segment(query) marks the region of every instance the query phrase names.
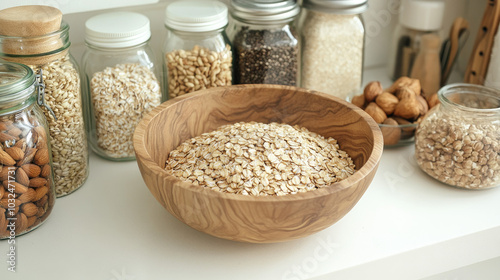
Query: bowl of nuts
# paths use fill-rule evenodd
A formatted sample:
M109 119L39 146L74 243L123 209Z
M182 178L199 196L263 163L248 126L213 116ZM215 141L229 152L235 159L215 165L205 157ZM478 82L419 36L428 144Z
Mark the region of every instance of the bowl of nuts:
M373 179L380 160L383 148L382 135L378 126L370 116L361 109L349 103L329 95L295 87L275 85L238 85L203 90L164 102L144 117L135 130L134 145L138 165L145 183L155 198L175 217L195 229L220 238L251 243L268 243L285 241L304 237L329 227L350 211L361 197Z
M397 80L387 89L383 89L379 81L372 81L365 86L363 94L352 97L352 103L366 111L379 125L383 135L385 147L395 147L413 143L416 129L419 123L430 108L434 107L438 103L437 94L423 95L419 80L406 77L402 77Z

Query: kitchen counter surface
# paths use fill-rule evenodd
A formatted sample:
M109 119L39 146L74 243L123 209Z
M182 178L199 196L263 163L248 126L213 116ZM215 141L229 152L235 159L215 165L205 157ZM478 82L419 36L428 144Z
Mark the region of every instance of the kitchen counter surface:
M377 173L371 185L355 207L336 224L312 236L289 242L273 244L246 244L219 239L199 232L183 224L163 209L146 187L135 162L109 162L91 154L90 161L90 177L83 187L71 195L58 199L50 217L41 227L30 233L16 238L16 273L9 272L5 261L9 246L6 241L0 241L0 253L3 257L0 266L0 279L66 279L140 280L159 279L291 279L420 279L458 268L500 257L500 188L478 191L464 190L447 186L436 181L425 174L415 165L413 145L385 150ZM378 73L368 71L365 77L368 81Z

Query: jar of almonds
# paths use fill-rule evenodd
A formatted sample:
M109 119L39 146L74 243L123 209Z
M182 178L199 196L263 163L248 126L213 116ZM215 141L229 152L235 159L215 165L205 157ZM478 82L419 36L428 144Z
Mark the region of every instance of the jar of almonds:
M0 239L10 238L33 230L45 221L50 214L55 201L55 195L52 171L51 148L48 136L48 128L46 119L39 105L44 105L42 84L40 83L41 75L35 75L31 68L25 65L9 62L2 62L0 66L0 184Z
M36 72L42 70L43 79L45 84L45 98L47 103L53 111L43 110L48 121L54 168L54 179L56 195L60 197L71 193L78 189L85 183L89 173L87 140L83 113L79 69L74 59L70 54L69 25L62 20L62 13L58 9L47 6L32 5L8 8L0 11L0 58L8 61L26 64Z
M167 31L163 50L164 58L164 83L170 99L195 91L208 88L232 85L232 54L230 45L224 30L228 22L227 7L222 3L217 1L197 0L176 1L166 7L165 24Z
M111 12L93 16L85 22L86 43L87 47L82 59L82 64L85 90L89 99L84 103L88 108L87 113L89 140L91 147L96 154L106 159L117 161L135 160L135 156L132 139L135 128L144 115L160 104L163 99L159 79L159 68L149 42L151 37L150 22L148 18L142 14L131 12Z
M416 131L416 159L421 169L434 178L449 185L469 189L483 189L499 186L500 182L500 91L477 85L467 84L452 84L439 89L438 96L441 104L433 108L422 121Z

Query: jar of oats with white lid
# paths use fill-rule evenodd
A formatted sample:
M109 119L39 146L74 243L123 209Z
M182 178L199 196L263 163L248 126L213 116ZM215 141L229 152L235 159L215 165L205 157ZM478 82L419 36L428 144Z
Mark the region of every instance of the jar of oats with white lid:
M132 12L112 12L98 15L87 20L85 24L85 34L86 50L82 58L84 87L88 97L86 101L89 141L94 152L103 158L116 161L134 160L135 156L132 139L135 127L144 116L163 101L159 78L159 69L149 43L151 35L149 18L141 14Z
M62 13L56 8L45 6L34 5L8 8L0 11L0 58L7 61L21 63L29 66L36 72L42 71L42 75L45 86L44 92L46 102L53 111L43 110L48 121L50 140L52 147L55 192L58 197L69 194L81 187L87 179L89 170L87 140L83 112L80 79L78 66L69 52L71 43L69 39L69 25L62 20Z
M327 93L343 99L348 100L360 91L362 81L365 29L361 13L367 10L367 0L303 0L303 7L299 22L301 38L302 61L301 68L301 83L302 87Z
M167 6L165 14L165 26L167 30L163 51L164 71L164 83L170 99L195 91L215 87L232 85L232 53L230 44L225 32L225 28L228 22L228 11L226 6L221 2L209 0L188 0L173 2Z
M495 187L500 185L500 91L482 86L469 84L451 84L440 89L437 94L441 104L429 111L416 130L415 150L416 160L421 169L434 178L448 185L469 189L482 189Z

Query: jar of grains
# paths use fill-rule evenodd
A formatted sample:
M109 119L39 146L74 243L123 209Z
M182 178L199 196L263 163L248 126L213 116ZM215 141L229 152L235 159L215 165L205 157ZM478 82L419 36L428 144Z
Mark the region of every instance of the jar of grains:
M68 24L62 21L62 13L57 9L52 7L36 5L32 6L22 6L10 8L0 11L0 58L8 61L26 64L36 72L42 70L43 79L45 84L45 95L46 103L53 109L53 114L47 110L43 110L48 121L54 171L54 178L55 192L58 197L69 194L81 187L87 179L89 170L88 161L88 151L83 112L79 70L76 63L69 52L70 45Z
M31 231L44 222L51 212L55 201L55 194L52 170L51 150L46 119L39 105L45 104L43 97L43 86L41 82L41 75L35 75L32 69L25 65L9 62L2 62L0 66L0 183L4 186L0 186L0 239L10 238Z
M438 90L438 97L441 103L430 111L418 126L416 133L416 159L421 169L434 178L444 183L461 188L476 189L490 188L500 185L500 91L481 86L469 84L450 84Z
M303 11L300 17L301 34L302 44L301 86L307 88L331 94L340 98L349 100L352 96L360 91L362 79L363 55L365 32L364 24L361 15L367 8L367 0L303 0Z
M89 141L93 151L103 158L117 161L134 160L135 156L132 139L135 128L144 115L160 104L163 99L158 78L160 70L156 63L149 41L151 35L149 18L141 14L130 12L112 12L98 15L87 20L85 24L86 35L85 39L87 47L82 59L84 82L88 98L84 104L88 107L87 114Z
M227 24L227 8L224 4L217 1L197 0L176 1L166 7L165 24L167 31L163 50L164 58L164 69L165 87L168 91L168 97L172 98L201 89L232 85L232 54L230 45L224 30Z
M260 1L232 0L230 10L231 19L226 31L233 46L234 56L234 75L236 84L276 84L298 86L298 69L300 57L298 34L293 23L300 10L295 0L273 0L264 2Z

